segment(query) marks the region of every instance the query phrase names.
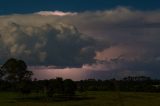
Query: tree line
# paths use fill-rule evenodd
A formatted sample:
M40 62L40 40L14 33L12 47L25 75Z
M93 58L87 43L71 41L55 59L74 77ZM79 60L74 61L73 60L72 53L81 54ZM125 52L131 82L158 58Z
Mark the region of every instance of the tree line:
M115 90L124 91L144 92L160 92L160 80L154 80L149 77L143 76L129 76L124 78L120 80L113 79L107 80L99 80L91 79L76 81L74 81L70 79L57 78L45 80L38 80L36 79L32 80L32 77L33 73L27 69L27 65L26 64L23 60L19 60L14 58L11 58L6 61L0 68L0 91L2 91L21 92L22 94L39 93L43 94L48 97L52 97L55 95L61 95L69 97L75 96L76 92L95 91L117 91Z

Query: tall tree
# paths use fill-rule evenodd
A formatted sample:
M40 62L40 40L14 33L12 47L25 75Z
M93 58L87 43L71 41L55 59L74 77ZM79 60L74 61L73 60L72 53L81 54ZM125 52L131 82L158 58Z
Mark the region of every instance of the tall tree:
M34 74L32 72L27 70L27 66L25 62L23 60L19 60L14 58L10 58L12 59L9 59L1 66L0 71L1 74L0 75L1 79L6 80L12 82L18 82L26 80L31 80L31 76Z

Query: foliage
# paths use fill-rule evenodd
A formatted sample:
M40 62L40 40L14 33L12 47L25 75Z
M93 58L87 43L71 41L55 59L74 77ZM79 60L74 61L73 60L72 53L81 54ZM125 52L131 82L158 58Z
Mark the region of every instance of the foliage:
M42 94L43 94L43 98L53 99L59 99L59 97L56 96L60 96L60 100L61 99L65 99L69 100L76 97L76 91L78 91L81 93L88 91L100 91L98 92L105 91L114 91L118 92L118 97L120 97L121 99L120 93L121 91L134 92L160 92L160 80L154 80L149 77L141 76L134 76L136 77L131 76L124 78L121 80L112 79L110 80L100 80L90 79L78 81L73 81L70 79L64 79L60 78L45 80L40 80L34 79L36 80L31 81L32 72L27 70L27 66L25 62L23 60L19 60L12 58L4 62L6 63L2 65L0 69L0 91L3 92L15 92L20 91L22 94L27 95L31 93Z
M31 77L33 73L32 72L27 70L27 66L25 62L22 60L20 60L12 58L10 59L9 59L1 66L0 71L1 75L0 73L1 81L0 88L1 90L14 91L19 91L23 94L28 94L30 93L32 88L31 87L29 82L31 82Z
M32 72L27 70L27 66L25 62L23 60L19 60L12 58L10 59L9 59L1 66L0 71L1 78L2 80L6 80L12 82L19 82L25 80L30 80L32 75Z
M75 83L71 80L70 79L66 79L65 81L64 79L64 94L66 94L68 96L74 96L75 94L76 87Z

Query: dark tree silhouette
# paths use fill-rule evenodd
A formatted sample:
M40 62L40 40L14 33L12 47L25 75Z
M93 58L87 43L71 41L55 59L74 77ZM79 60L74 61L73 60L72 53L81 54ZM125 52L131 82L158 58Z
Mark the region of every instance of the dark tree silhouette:
M24 81L19 83L18 85L20 86L18 87L20 91L23 95L27 95L31 93L32 87L33 86L32 82L28 80L29 81Z
M10 58L12 59L9 59L1 66L0 71L0 77L1 81L2 81L6 82L3 84L5 85L4 87L11 90L12 91L19 91L23 94L29 94L31 91L30 83L31 81L31 77L33 74L32 72L27 70L27 66L25 62L23 60L19 60L14 58ZM10 86L5 86L7 85L9 84Z
M27 66L25 62L22 60L18 60L14 58L12 58L8 60L1 66L0 71L0 75L1 79L6 80L10 82L19 82L25 80L31 80L31 77L33 73L32 72L27 70Z
M75 94L76 89L76 85L75 85L74 81L71 80L71 79L68 79L64 80L64 94L68 96L74 96Z
M63 79L61 78L55 78L57 79L52 79L45 81L45 85L46 95L49 97L51 97L55 94L63 94L64 89L63 91L64 87L63 89Z

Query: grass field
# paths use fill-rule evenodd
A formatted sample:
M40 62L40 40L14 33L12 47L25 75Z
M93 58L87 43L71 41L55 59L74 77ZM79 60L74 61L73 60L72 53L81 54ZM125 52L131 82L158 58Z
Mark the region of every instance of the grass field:
M114 92L87 92L80 94L78 95L80 95L77 99L65 100L61 99L60 101L53 99L54 100L42 98L35 98L34 99L35 95L31 95L25 99L22 95L14 93L2 92L4 93L0 93L0 106L160 106L160 93L141 93L125 92L118 94L120 93Z

